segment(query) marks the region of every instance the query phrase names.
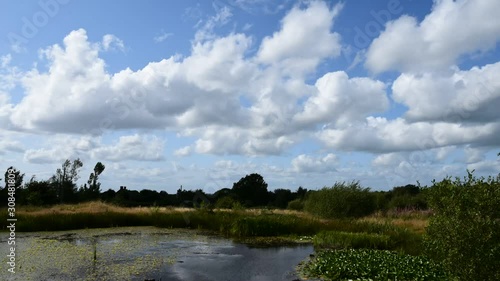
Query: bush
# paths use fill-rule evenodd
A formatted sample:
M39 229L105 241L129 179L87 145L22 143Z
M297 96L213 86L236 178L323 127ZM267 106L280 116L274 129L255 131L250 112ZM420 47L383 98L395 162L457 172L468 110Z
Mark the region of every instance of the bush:
M352 182L348 184L344 182L340 183L335 183L334 187L328 188L326 187L318 191L312 192L309 195L305 203L305 210L310 213L327 219L334 218L359 217L368 215L374 212L376 208L376 199L374 194L370 192L370 188L362 188L359 184L359 182Z
M424 244L428 255L443 263L452 273L462 280L500 280L500 175L495 178L491 177L487 179L474 177L471 172L463 181L458 178L453 181L449 177L438 183L434 182L429 191L429 204L434 213L430 220Z
M298 211L302 211L304 208L304 204L301 199L296 199L289 202L288 203L287 209L292 210Z
M229 196L225 196L217 200L215 204L215 208L220 209L232 209L235 205L237 202L236 200Z
M321 252L301 269L302 275L308 278L320 278L333 281L340 280L418 280L436 281L449 280L448 275L441 266L424 257L418 257L398 254L394 252L379 250L358 250L351 249L347 250L330 250Z

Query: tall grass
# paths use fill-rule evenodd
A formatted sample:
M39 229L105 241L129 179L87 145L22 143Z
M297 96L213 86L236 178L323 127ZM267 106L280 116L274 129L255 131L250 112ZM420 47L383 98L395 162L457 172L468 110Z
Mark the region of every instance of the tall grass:
M316 238L315 243L321 247L360 247L392 249L411 254L420 254L422 235L407 228L397 226L381 219L372 220L368 219L319 219L302 212L286 210L222 210L166 208L152 207L124 208L99 202L92 202L78 205L59 205L48 209L34 208L21 208L17 214L18 221L16 225L16 231L52 231L88 228L99 228L133 226L153 226L165 228L183 228L207 230L216 232L225 236L237 238L253 237L301 236L311 236L323 231ZM2 230L6 230L6 225L2 225Z
M301 235L313 235L324 226L320 221L311 217L283 213L277 214L271 212L241 211L228 211L186 210L155 208L123 208L101 203L79 205L63 205L47 209L35 209L19 211L17 215L18 221L16 227L18 231L53 231L89 228L99 228L129 226L154 226L168 228L185 228L209 230L218 232L224 235L236 237L261 236L274 236L294 234ZM1 229L6 230L5 224Z
M323 231L314 236L313 243L316 248L346 249L358 249L362 248L369 249L390 249L390 236L382 234L362 233L358 233L335 231Z

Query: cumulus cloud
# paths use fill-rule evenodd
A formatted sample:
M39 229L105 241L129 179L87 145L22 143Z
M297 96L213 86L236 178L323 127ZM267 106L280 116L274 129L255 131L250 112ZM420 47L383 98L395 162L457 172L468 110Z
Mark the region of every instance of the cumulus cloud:
M476 1L472 0L435 0L431 13L426 16L421 23L416 18L406 15L387 23L384 31L371 44L366 54L366 67L375 73L391 70L418 72L440 69L445 69L451 65L455 64L457 59L461 56L478 52L484 52L493 48L500 39L500 23L497 19L497 12L500 8L500 2L495 0Z
M257 57L258 61L269 64L277 64L282 67L282 71L289 72L289 74L301 74L313 70L323 58L336 57L340 54L341 47L339 34L331 31L334 19L338 14L342 8L342 4L338 4L330 10L325 2L313 1L304 9L296 6L284 17L280 31L274 33L273 36L264 38L260 47Z
M405 116L395 119L375 116L386 113L390 106L386 91L387 83L367 77L349 77L345 71L328 72L315 81L302 75L315 69L321 61L338 55L340 51L340 36L332 30L333 23L343 4L330 7L324 2L310 1L303 5L296 5L282 20L280 30L262 40L254 56L251 51L255 43L253 37L239 33L231 33L225 36L208 36L192 41L191 53L185 56L175 56L156 62L151 62L137 70L126 69L113 73L108 72L99 53L120 45L116 35L105 35L101 43L90 42L85 29L74 30L64 38L62 45L56 44L41 51L48 64L48 70L33 69L21 75L19 79L25 95L19 103L12 105L8 95L0 92L0 121L22 131L101 136L118 130L137 129L151 133L157 130L166 130L194 139L193 143L174 151L174 156L185 156L191 153L226 155L282 155L284 151L313 134L328 149L382 153L428 149L443 149L450 146L472 143L478 146L498 145L500 93L498 78L500 63L465 70L453 69L441 72L401 74L392 85L392 98L409 108ZM115 145L100 145L89 150L93 156L112 161L127 159L154 161L162 159L163 143L155 138L141 139L137 136L121 137ZM199 29L207 31L231 21L231 9L220 8L217 14ZM28 161L45 161L52 148L38 148L25 154ZM413 24L414 19L405 17L388 24L385 33L389 34L393 25L400 28L414 25L422 29L424 24ZM447 4L452 12L466 13L462 9L454 10L458 4L469 5L467 1L436 2L433 14ZM322 160L304 157L296 160L295 170L305 169L304 162L315 163ZM390 163L388 155L373 160L377 164ZM145 149L147 141L153 141L153 148Z
M43 143L42 146L24 151L24 162L39 164L57 163L69 158L84 158L94 149L100 145L100 139L95 139L89 136L74 136L58 134Z
M384 111L388 109L389 102L385 91L386 85L380 81L373 80L369 78L349 78L347 74L341 70L337 72L328 73L317 80L316 85L317 90L316 94L308 99L304 106L304 110L295 116L295 120L299 123L310 124L332 123L336 126L346 126L352 123L362 120L370 114Z
M317 157L317 158L307 155L303 154L299 155L292 160L291 164L291 168L293 172L302 173L320 173L335 172L338 165L338 160L336 155L330 153L322 157Z
M190 155L192 152L192 150L190 146L185 146L183 147L178 149L174 151L174 155L176 156L180 156L181 157Z
M24 152L25 150L24 146L19 142L14 140L11 140L3 138L0 141L0 154L4 154L9 152L13 152L20 153Z
M110 34L107 34L103 36L102 43L102 47L104 51L113 50L118 50L123 51L125 50L125 46L122 40L114 35Z
M500 73L500 62L480 67L474 67L469 70L463 71L456 69L449 73L426 73L419 75L405 73L400 75L393 84L392 88L395 101L402 103L408 107L405 118L411 121L445 121L457 123L478 122L494 122L500 120L500 114L498 110L500 106L500 81L497 77Z
M121 136L116 144L105 146L101 146L91 151L92 158L113 161L135 160L142 161L159 161L164 159L164 150L165 142L157 137L155 136L143 136L136 134L135 135Z
M466 125L442 122L431 123L423 122L410 123L402 118L391 120L381 117L368 117L365 123L361 123L342 129L324 129L318 133L318 137L326 146L349 151L364 151L376 153L385 153L403 151L425 150L453 145L463 145L473 143L484 146L493 145L499 142L500 123L491 123Z

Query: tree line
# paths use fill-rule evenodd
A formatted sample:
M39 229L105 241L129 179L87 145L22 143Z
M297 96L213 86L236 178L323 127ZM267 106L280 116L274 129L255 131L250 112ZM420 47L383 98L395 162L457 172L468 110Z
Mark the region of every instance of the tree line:
M294 191L282 187L273 191L268 191L268 185L260 174L254 173L244 176L230 188L223 188L211 194L207 194L202 189L186 190L180 187L175 194L170 194L165 191L158 191L149 189L131 190L121 185L117 191L110 189L102 192L99 177L105 170L105 165L100 162L96 163L86 182L82 186L77 185L83 163L80 159L68 160L64 161L51 177L47 179L38 179L33 175L29 180L25 180L25 174L11 166L6 170L4 179L5 183L4 187L0 187L0 196L1 200L7 199L7 171L11 169L15 170L16 180L16 200L19 205L48 206L58 204L71 204L97 200L128 207L141 206L174 206L195 207L238 208L263 207L299 210L310 208L315 204L307 204L307 199L312 198L311 202L319 202L314 198L323 196L322 191L308 190L300 186ZM334 183L338 187L348 186L353 196L349 197L365 203L347 207L353 209L369 209L371 213L377 210L386 211L392 209L427 209L427 204L424 193L420 187L415 185L410 185L395 187L389 191L371 191L367 188L362 188L358 182L347 183ZM364 195L365 199L361 200Z

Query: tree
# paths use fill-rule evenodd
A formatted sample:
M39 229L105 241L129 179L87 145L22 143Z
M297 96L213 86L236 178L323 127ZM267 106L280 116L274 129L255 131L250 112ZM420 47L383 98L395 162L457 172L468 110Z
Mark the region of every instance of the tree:
M256 173L253 173L242 178L236 183L233 184L232 190L233 192L241 202L248 206L263 206L267 205L268 201L268 193L267 188L268 186L261 175Z
M21 174L19 170L16 169L12 166L10 166L6 171L4 175L5 187L7 189L9 184L8 183L9 176L11 173L14 174L15 181L14 185L16 189L22 186L23 181L25 173Z
M9 178L12 182L12 179L14 179L13 183L16 190L16 200L19 201L19 194L21 190L19 188L22 186L25 173L21 174L19 170L15 169L12 165L6 171L4 175L5 188L4 186L3 190L0 185L0 200L2 200L2 202L6 202L8 196Z
M97 162L92 173L91 173L87 182L88 183L88 187L87 189L87 185L84 185L83 191L83 195L86 200L93 200L98 198L100 193L100 185L101 185L98 181L99 175L104 171L105 167L101 162Z
M62 203L73 202L76 200L76 182L79 178L78 174L79 170L83 165L82 161L78 158L71 162L68 158L62 165L62 167L56 170L56 174L51 177L51 182L57 186L58 194L59 201Z
M57 190L53 183L47 180L43 181L37 181L34 175L26 185L27 199L26 197L27 204L36 206L57 204Z

